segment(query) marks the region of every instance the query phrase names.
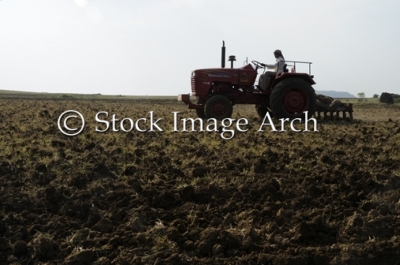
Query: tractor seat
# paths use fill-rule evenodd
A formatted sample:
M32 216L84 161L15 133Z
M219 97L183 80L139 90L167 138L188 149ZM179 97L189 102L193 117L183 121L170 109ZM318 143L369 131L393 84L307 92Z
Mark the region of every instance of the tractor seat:
M289 72L287 68L287 64L285 64L283 68L283 72Z

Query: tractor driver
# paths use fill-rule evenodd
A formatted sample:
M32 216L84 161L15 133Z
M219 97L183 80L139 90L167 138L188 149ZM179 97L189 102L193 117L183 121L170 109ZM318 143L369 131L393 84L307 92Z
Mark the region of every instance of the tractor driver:
M276 59L276 63L274 64L265 64L264 66L269 69L274 69L274 71L268 71L260 76L259 81L258 88L260 88L265 91L270 81L271 77L276 77L283 73L284 70L285 60L282 54L281 50L274 50L274 55Z

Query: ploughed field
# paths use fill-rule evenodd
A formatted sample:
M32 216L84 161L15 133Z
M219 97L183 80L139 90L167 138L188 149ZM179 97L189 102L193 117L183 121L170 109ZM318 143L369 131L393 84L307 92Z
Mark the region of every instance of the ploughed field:
M262 121L257 115L254 106L234 106L233 119L245 118L248 124L234 129L235 136L229 140L221 139L223 124L217 124L219 132L182 132L182 123L174 125L174 111L180 118L196 118L195 111L174 100L80 100L0 99L0 264L367 264L400 264L400 105L360 104L354 106L354 121L322 121L317 124L318 132L296 132L286 123L286 132L271 132L271 127L265 125L263 133L258 131ZM57 123L60 114L67 110L78 110L86 118L86 128L77 136L67 137L59 131ZM122 131L118 121L113 133L111 121L113 113L117 119L131 118L137 128L128 133ZM96 125L100 131L106 129L106 122L96 122L95 115L101 111L108 112L108 117L103 113L99 117L110 122L108 132L95 132ZM66 122L71 129L80 123L72 118ZM151 132L151 111L156 125ZM129 130L129 120L125 120L124 129Z

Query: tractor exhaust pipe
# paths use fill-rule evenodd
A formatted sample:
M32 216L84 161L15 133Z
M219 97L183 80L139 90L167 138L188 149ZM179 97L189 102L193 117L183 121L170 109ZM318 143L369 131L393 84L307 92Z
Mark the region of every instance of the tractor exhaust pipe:
M225 68L225 44L223 40L223 44L221 54L221 68Z

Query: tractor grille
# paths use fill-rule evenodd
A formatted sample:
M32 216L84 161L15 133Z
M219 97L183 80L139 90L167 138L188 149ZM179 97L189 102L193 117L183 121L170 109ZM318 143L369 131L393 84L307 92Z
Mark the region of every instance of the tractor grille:
M196 95L196 88L197 78L193 77L191 79L191 87L192 95Z

